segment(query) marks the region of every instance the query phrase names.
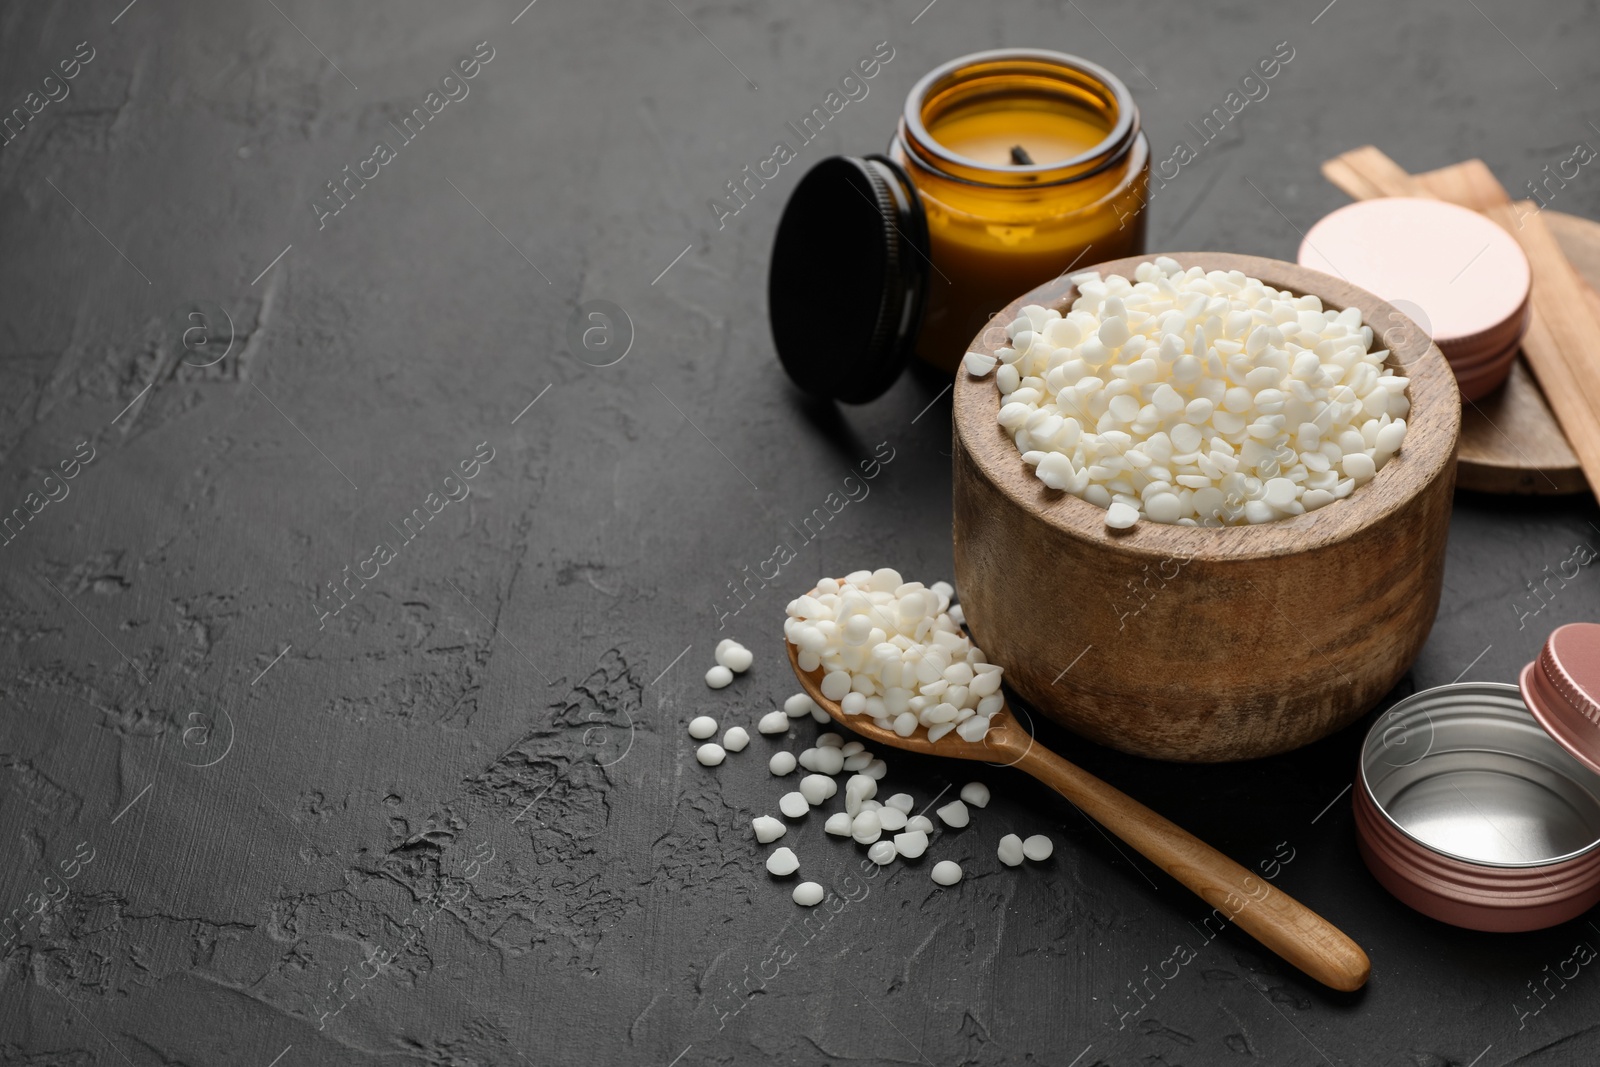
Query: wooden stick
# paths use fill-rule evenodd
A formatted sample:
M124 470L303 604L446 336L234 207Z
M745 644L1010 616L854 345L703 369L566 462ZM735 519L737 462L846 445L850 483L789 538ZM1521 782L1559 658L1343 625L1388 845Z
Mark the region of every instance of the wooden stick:
M1478 159L1413 178L1374 146L1362 146L1326 162L1321 170L1330 181L1357 200L1382 196L1425 196L1454 202L1486 214L1518 241L1532 267L1531 320L1521 351L1582 468L1590 489L1600 495L1600 370L1585 355L1600 337L1600 297L1575 271L1532 202L1513 203L1486 166Z

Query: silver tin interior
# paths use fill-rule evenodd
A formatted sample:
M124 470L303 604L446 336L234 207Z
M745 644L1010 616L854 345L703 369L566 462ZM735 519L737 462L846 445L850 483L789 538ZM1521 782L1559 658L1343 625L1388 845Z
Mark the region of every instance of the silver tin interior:
M1477 865L1501 867L1541 866L1573 858L1600 846L1600 777L1577 761L1544 732L1526 708L1517 686L1492 683L1463 683L1432 688L1399 701L1374 724L1367 737L1362 756L1362 783L1384 816L1405 835L1436 852Z

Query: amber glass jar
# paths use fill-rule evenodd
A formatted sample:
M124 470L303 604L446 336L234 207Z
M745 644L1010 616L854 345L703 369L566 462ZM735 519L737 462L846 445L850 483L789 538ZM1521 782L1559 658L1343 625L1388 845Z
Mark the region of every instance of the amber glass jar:
M912 90L888 154L911 178L926 214L931 259L923 323L916 342L916 355L952 373L975 335L998 310L1022 293L1072 268L1143 253L1149 150L1132 97L1119 79L1097 65L1060 53L1036 50L996 50L958 58L930 72Z

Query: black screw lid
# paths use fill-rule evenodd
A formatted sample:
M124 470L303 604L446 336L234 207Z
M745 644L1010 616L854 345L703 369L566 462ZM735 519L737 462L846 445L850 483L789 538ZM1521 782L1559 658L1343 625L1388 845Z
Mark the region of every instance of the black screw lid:
M880 396L895 381L908 362L921 320L929 263L926 219L918 194L903 170L886 156L836 156L821 161L802 178L787 203L774 240L768 286L769 318L777 354L790 378L807 394L861 404Z

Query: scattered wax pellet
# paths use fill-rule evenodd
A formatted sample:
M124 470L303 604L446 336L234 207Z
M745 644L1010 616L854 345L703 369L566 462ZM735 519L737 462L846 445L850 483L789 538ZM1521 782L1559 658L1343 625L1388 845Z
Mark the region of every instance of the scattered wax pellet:
M966 784L961 790L959 795L961 800L967 804L979 808L985 808L991 799L991 792L985 783L975 781Z
M1048 859L1053 854L1053 844L1049 838L1043 835L1034 835L1027 838L1022 844L1023 853L1030 860L1037 862Z
M904 829L907 821L907 817L904 812L899 809L885 806L877 810L881 826L883 830L891 833Z
M753 662L753 653L739 642L725 641L719 644L715 656L716 663L735 673L742 673L750 668Z
M898 793L889 797L886 802L886 806L898 809L903 813L909 814L914 806L914 800L909 794L903 793Z
M785 776L791 773L796 769L797 763L796 758L793 753L786 751L780 751L773 754L769 761L769 771L776 776Z
M763 815L752 819L752 825L758 842L765 844L777 839L785 834L787 829L786 825L776 818Z
M935 810L942 822L953 828L961 828L967 826L970 821L970 814L964 802L960 800L955 800Z
M1023 842L1020 837L1015 834L1006 834L1001 839L998 846L997 855L1001 862L1008 866L1016 866L1022 863L1025 855Z
M810 806L804 795L796 790L783 795L779 802L779 808L783 815L790 818L800 818L808 813Z
M881 866L893 862L897 855L896 845L891 841L885 840L878 840L869 847L867 855L872 862Z
M799 867L798 859L793 851L787 847L781 847L772 852L766 862L766 867L770 874L780 877L785 877L794 873Z
M715 690L725 687L733 681L733 672L728 668L719 664L711 668L706 672L705 679L707 685Z
M799 791L810 806L817 806L823 803L837 792L838 787L833 778L819 774L812 774L804 777L800 782Z
M819 734L816 741L816 747L823 748L833 748L842 750L844 742L842 735L830 731Z
M748 746L750 738L748 733L743 727L733 726L726 730L722 739L722 747L729 752L739 752Z
M714 736L718 729L718 723L713 717L701 715L691 719L688 725L688 731L691 737L698 740L705 740Z
M758 723L758 731L765 735L769 735L786 733L788 729L788 717L782 710L774 710L763 715Z
M797 885L793 891L792 898L796 904L807 907L812 907L822 902L826 893L819 883L807 881Z
M696 758L702 764L709 767L721 764L725 758L726 753L720 745L709 742L698 747L696 751Z
M825 830L828 834L846 837L852 836L853 824L853 817L847 812L837 812L829 815L825 823Z
M791 718L801 718L811 713L817 706L809 695L802 692L794 695L786 699L783 709L786 715Z
M952 861L944 860L935 864L931 873L932 880L942 886L950 886L959 882L964 874L960 865Z
M921 815L915 815L907 819L906 829L909 831L919 831L925 833L931 833L935 829L933 822L925 816Z
M928 837L924 831L908 831L894 835L893 842L898 854L908 859L915 859L924 854L928 844Z
M854 816L852 824L852 836L859 844L870 844L878 840L881 835L881 822L875 811L866 810L861 812Z

